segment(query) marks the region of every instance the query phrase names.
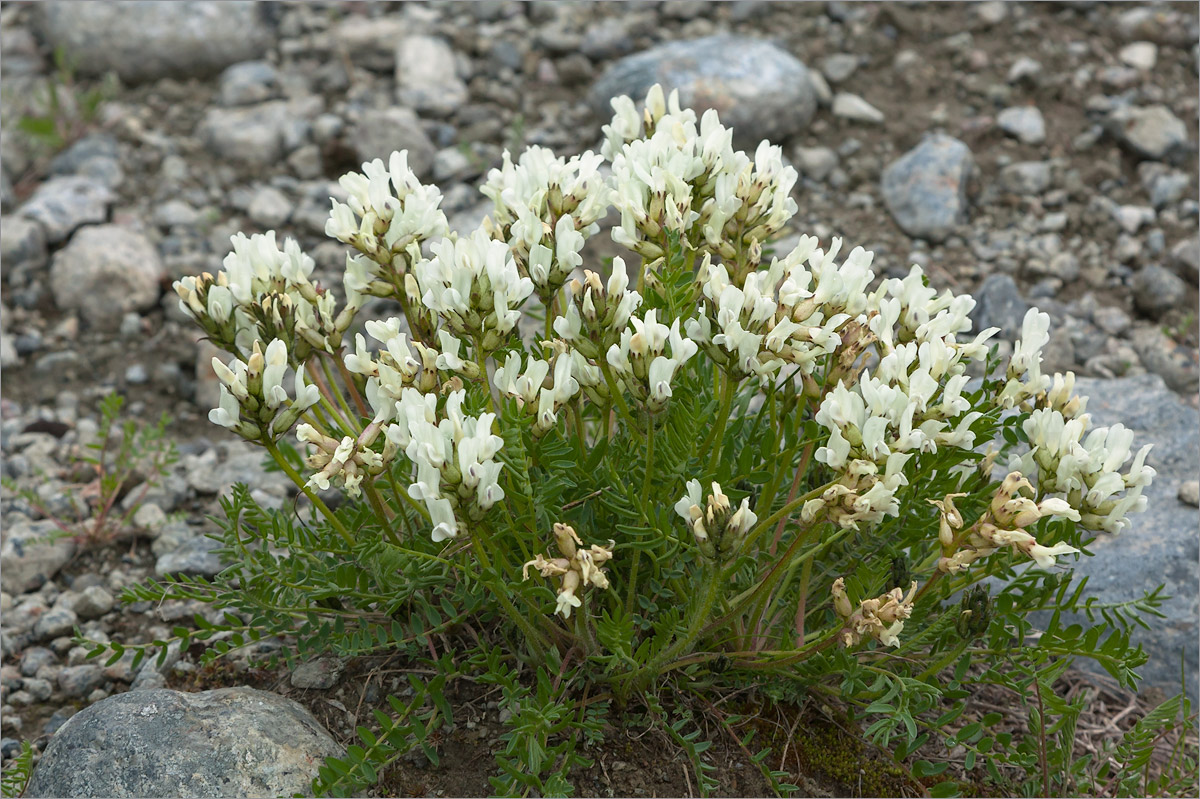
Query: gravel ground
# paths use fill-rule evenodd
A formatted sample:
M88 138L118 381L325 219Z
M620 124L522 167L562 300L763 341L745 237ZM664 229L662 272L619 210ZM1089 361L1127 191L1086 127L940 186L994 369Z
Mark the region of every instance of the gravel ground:
M874 249L877 274L894 277L919 262L937 286L976 294L980 326L1000 325L1011 342L1030 303L1050 312L1055 322L1044 368L1107 380L1156 374L1195 416L1198 380L1197 27L1195 4L1007 3L952 4L703 2L673 0L629 3L165 3L127 14L109 3L5 3L0 10L0 49L3 182L0 441L4 476L35 492L46 509L67 517L94 477L71 462L97 431L99 399L118 391L131 417L152 421L165 411L182 458L117 540L98 546L39 543L54 527L33 504L6 489L0 507L4 538L2 756L10 758L17 738L45 740L76 710L113 694L183 679L196 668L187 655L162 673L85 662L69 636L75 626L95 639L150 640L204 608L114 604L122 588L154 574L219 571L204 533L217 498L239 479L254 483L260 501L280 506L290 496L287 482L262 470L258 453L205 421L217 395L209 350L178 311L170 283L181 276L219 269L233 232L273 230L301 241L326 285L339 286L344 247L323 237L329 197L342 173L395 148L409 148L411 164L442 187L452 227L471 228L487 213L476 187L505 149L540 143L567 155L597 147L608 98L663 76L737 125L742 145L770 135L801 173L794 229ZM46 114L52 87L58 100L57 141L27 132ZM1195 469L1178 480L1180 499L1195 538ZM664 792L671 788L599 781L595 785Z

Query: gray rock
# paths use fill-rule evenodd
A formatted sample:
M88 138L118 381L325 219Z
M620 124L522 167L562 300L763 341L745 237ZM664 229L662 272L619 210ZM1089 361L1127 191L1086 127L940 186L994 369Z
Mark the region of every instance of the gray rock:
M311 126L306 117L317 114L321 102L320 98L312 97L296 101L273 100L255 105L235 108L209 108L201 122L199 130L201 138L211 153L224 160L241 165L261 167L282 159L289 152L304 143L311 135Z
M1200 386L1200 370L1195 349L1180 345L1163 332L1160 326L1152 323L1134 326L1130 336L1133 349L1142 365L1148 372L1161 376L1168 386L1174 390L1186 394L1195 394Z
M219 96L221 104L227 106L239 106L257 104L277 97L281 90L278 70L268 62L260 60L254 60L231 65L222 72L219 81Z
M1145 225L1153 223L1156 217L1154 209L1147 206L1121 205L1112 206L1113 218L1126 233L1135 233Z
M211 154L228 162L260 167L283 159L289 152L288 144L299 145L305 137L305 121L294 117L287 104L280 99L242 108L210 108L200 123L199 134Z
M1194 479L1200 468L1200 420L1196 411L1171 392L1156 375L1145 375L1114 380L1078 379L1075 390L1089 397L1087 409L1095 426L1121 423L1136 432L1135 446L1154 444L1147 462L1159 472L1145 493L1149 501L1147 512L1130 515L1131 526L1117 536L1103 534L1089 546L1095 557L1083 558L1075 566L1076 573L1090 577L1084 596L1094 596L1101 602L1129 601L1141 596L1143 591L1165 582L1170 598L1161 609L1167 619L1146 618L1150 630L1134 629L1133 639L1144 647L1151 660L1139 670L1146 685L1159 686L1170 695L1179 692L1180 652L1185 656L1190 694L1195 701L1197 680L1198 593L1200 549L1200 516L1195 508L1180 503L1176 498L1183 482ZM1079 661L1079 665L1099 671L1090 661Z
M1171 271L1158 264L1150 264L1134 274L1131 285L1136 307L1141 311L1154 318L1183 303L1191 295L1195 293L1184 281Z
M15 190L11 180L6 170L0 169L0 210L7 211L11 209L15 203L16 199Z
M835 116L852 121L873 124L882 124L885 119L884 114L861 97L857 95L845 92L838 92L833 99L832 111Z
M1021 56L1014 61L1009 70L1006 77L1007 82L1011 84L1024 84L1036 85L1040 80L1043 70L1042 64L1036 60L1027 56Z
M378 72L391 72L395 66L396 42L412 32L409 21L391 15L374 18L356 15L351 15L342 20L333 31L334 41L353 63Z
M583 38L578 50L589 58L599 60L611 59L629 53L635 46L629 31L630 25L627 17L618 16L600 20L587 26L583 34ZM549 35L554 35L552 31L545 31Z
M197 536L186 541L176 550L158 557L155 567L155 572L157 576L178 575L211 577L220 573L224 567L220 556L214 551L221 546L220 542L205 536Z
M936 242L945 240L956 226L966 221L968 201L967 194L968 185L975 168L971 152L967 145L952 137L936 134L929 137L886 168L882 175L881 186L884 202L897 224L910 236Z
M1019 106L1005 109L998 114L996 121L1001 130L1027 144L1039 144L1045 141L1046 135L1045 121L1040 110L1032 106Z
M828 147L798 147L793 150L792 159L802 175L819 181L824 179L838 166L839 160L837 153Z
M1188 144L1188 127L1164 105L1155 105L1144 107L1125 106L1115 110L1106 118L1106 129L1113 138L1124 147L1137 155L1154 160L1161 160L1185 149Z
M821 64L821 70L830 83L836 84L847 80L857 69L859 65L859 57L853 54L841 53L835 53L825 58Z
M284 193L274 187L266 186L256 191L247 209L247 213L252 221L263 227L272 229L282 226L290 218L293 208L293 204Z
M149 309L157 304L164 271L156 248L142 235L116 225L98 225L81 229L65 248L55 254L51 268L51 284L57 306L64 310L76 310L93 326L117 328L125 312Z
M72 706L68 706L60 708L54 712L44 725L43 730L43 734L47 736L53 736L78 710Z
M33 677L35 678L26 678L22 689L29 693L33 700L40 702L45 702L49 700L53 693L53 686L49 680Z
M1037 195L1042 193L1050 187L1052 176L1051 163L1044 161L1027 161L1010 164L1002 169L1000 175L1000 184L1008 192L1023 195Z
M38 5L35 23L51 46L64 49L81 72L97 75L114 70L125 83L149 82L163 77L192 78L214 74L227 65L257 57L266 49L273 35L257 2L156 2L152 0L136 0L122 3L96 3L50 2Z
M135 363L127 367L124 374L126 382L132 385L139 385L147 383L149 379L149 375L145 366L139 363Z
M405 36L396 44L396 71L397 97L400 102L420 112L436 116L448 116L466 102L468 94L466 85L458 75L455 53L446 41L437 37L416 34Z
M172 199L155 206L153 214L153 220L156 225L162 228L183 227L194 226L200 221L201 215L198 211L185 201L177 199Z
M164 689L142 690L112 696L79 712L54 735L34 772L26 795L33 797L63 796L160 797L290 796L307 794L319 767L327 756L345 756L343 751L307 710L290 700L271 693L240 687L189 694Z
M1179 242L1171 250L1171 258L1173 265L1189 278L1193 283L1200 279L1200 240L1196 236Z
M25 677L33 677L44 667L58 664L58 656L50 649L39 646L32 646L22 652L20 664L21 674Z
M1009 274L994 274L987 277L973 295L977 304L972 316L976 332L992 327L997 327L1001 330L996 336L1001 339L1012 342L1019 338L1023 319L1030 306L1022 297L1016 283Z
M83 665L69 666L62 669L58 677L58 686L67 697L77 698L86 697L103 683L105 679L101 667L93 663Z
M46 641L70 634L78 622L78 618L75 612L67 608L61 607L55 607L43 614L34 625L33 632L35 639L39 641Z
M23 216L15 215L6 218L0 229L0 260L6 270L28 269L35 270L44 266L48 261L46 235L40 224Z
M99 618L112 610L115 600L109 592L99 585L94 585L86 588L82 591L73 605L73 610L80 618L87 619Z
M1190 18L1184 14L1167 6L1149 5L1140 5L1122 12L1115 19L1115 33L1121 40L1128 41L1148 40L1161 44L1184 48L1195 45L1194 24L1194 16Z
M1106 306L1097 309L1092 316L1093 323L1101 330L1110 335L1119 335L1128 330L1132 322L1128 314L1123 310L1115 306Z
M70 537L63 537L55 524L50 519L36 522L19 521L10 523L5 531L5 539L0 551L0 566L6 591L14 594L36 590L57 573L75 553L76 545Z
M1148 191L1152 205L1159 209L1178 202L1186 196L1190 182L1188 175L1175 169L1155 178L1148 187Z
M119 165L120 153L117 141L113 136L107 133L94 133L81 138L53 159L49 166L49 173L55 175L68 175L75 174L91 177L111 188L115 189L123 176Z
M410 110L405 108L367 109L355 123L348 138L355 149L359 162L366 162L380 157L386 164L393 151L408 150L408 165L420 176L427 176L431 174L436 151L432 142L421 126L418 117Z
M733 127L736 145L742 148L753 148L763 138L778 143L805 129L816 110L817 100L807 67L788 52L765 40L731 35L721 35L692 40L666 43L617 61L595 82L590 93L591 104L596 114L606 120L611 116L610 99L625 94L640 102L653 84L661 83L665 90L679 89L681 104L695 108L699 114L710 108L717 109L724 125Z
M293 687L304 689L318 689L322 690L332 688L337 682L343 670L343 665L339 659L331 657L324 657L297 666L290 675L290 682Z
M1186 480L1180 484L1177 494L1178 499L1182 502L1193 507L1200 507L1200 481L1194 480Z
M42 184L28 201L19 209L18 213L41 224L49 244L56 244L66 240L81 225L100 223L106 221L109 205L116 199L108 187L91 178L76 176L54 177Z
M21 361L21 357L16 347L14 337L7 333L0 333L0 368L9 368L18 365Z
M1118 54L1119 59L1128 66L1144 71L1152 70L1157 63L1158 48L1154 43L1142 41L1131 43L1121 48Z

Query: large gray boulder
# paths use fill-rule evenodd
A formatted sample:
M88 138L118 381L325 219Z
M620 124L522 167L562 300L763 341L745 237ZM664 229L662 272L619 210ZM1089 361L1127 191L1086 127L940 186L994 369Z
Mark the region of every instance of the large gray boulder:
M51 267L51 280L56 304L62 310L77 310L89 324L103 328L116 328L125 312L146 310L158 302L163 268L156 248L141 234L116 225L87 226L75 234L67 246L55 254Z
M607 120L612 114L610 102L613 97L628 95L638 102L643 100L648 89L656 83L661 83L666 91L679 89L681 105L693 107L699 114L710 108L717 109L724 125L733 127L736 146L753 149L763 138L778 143L803 130L816 111L817 99L807 67L788 52L765 40L731 35L719 35L688 41L670 42L621 59L612 65L595 83L590 93L591 103L599 116Z
M976 166L971 152L965 143L950 136L936 134L927 137L921 143L888 166L881 176L881 190L885 205L899 227L910 236L936 243L945 240L956 227L967 220L968 187Z
M274 797L311 794L311 780L327 756L344 756L344 752L306 709L285 697L240 686L191 694L165 689L147 689L112 696L77 713L53 736L34 773L25 796L39 797Z
M80 72L99 75L114 70L125 83L149 82L165 77L188 78L212 75L231 64L260 57L271 41L272 32L263 15L262 4L251 2L177 2L173 0L128 0L124 2L51 2L36 4L36 25L51 46L64 48Z
M1195 702L1200 678L1198 643L1200 639L1200 511L1177 498L1182 482L1195 480L1200 470L1200 413L1182 400L1155 374L1109 380L1080 378L1075 391L1089 397L1087 409L1095 426L1121 423L1136 432L1135 447L1154 444L1147 462L1158 471L1146 494L1149 504L1146 512L1129 516L1132 526L1115 536L1102 533L1089 548L1095 556L1082 558L1075 566L1076 574L1090 578L1084 595L1096 597L1100 602L1122 602L1140 597L1144 591L1165 583L1169 598L1160 610L1167 618L1145 617L1150 630L1136 629L1132 638L1143 646L1151 660L1139 670L1145 685L1157 686L1171 696L1179 691L1180 653L1186 660L1188 693ZM1092 671L1101 670L1092 661L1082 660L1077 664Z

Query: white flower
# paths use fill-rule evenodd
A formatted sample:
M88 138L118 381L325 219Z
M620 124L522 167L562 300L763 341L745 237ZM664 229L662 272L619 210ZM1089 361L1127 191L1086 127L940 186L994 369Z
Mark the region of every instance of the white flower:
M469 237L444 239L433 247L435 257L431 260L418 262L415 267L416 278L422 292L421 298L424 305L444 319L455 334L471 339L493 337L491 350L515 327L520 315L519 307L535 288L529 277L521 277L508 247L504 242L491 239L483 229L478 229Z
M211 422L230 429L234 428L239 424L240 406L237 399L232 395L227 387L223 385L220 388L220 398L219 407L211 410L208 417Z

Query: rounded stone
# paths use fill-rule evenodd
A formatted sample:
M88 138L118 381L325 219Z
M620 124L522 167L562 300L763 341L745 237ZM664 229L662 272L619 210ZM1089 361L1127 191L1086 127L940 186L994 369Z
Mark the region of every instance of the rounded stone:
M215 797L234 796L257 797L308 795L313 777L327 756L343 756L343 751L306 709L289 699L243 686L190 694L164 689L139 690L110 697L75 714L51 740L30 781L26 796L121 797Z
M1120 144L1137 155L1154 160L1160 160L1186 148L1188 141L1188 127L1164 105L1154 105L1145 107L1123 107L1112 112L1107 119L1107 130Z
M1044 118L1040 110L1032 106L1009 107L997 115L997 124L1001 130L1027 144L1040 144L1046 140L1046 127Z
M81 176L59 176L46 181L20 209L18 213L41 224L48 244L56 244L65 240L80 226L105 222L109 206L115 197L108 187L90 178Z
M165 77L194 78L212 74L230 64L255 58L266 49L273 35L258 2L158 2L151 0L116 3L50 2L38 5L35 23L52 47L65 49L80 72L98 75L114 70L125 83L141 83Z
M882 175L881 188L885 204L898 225L910 236L939 243L949 236L956 226L966 221L968 204L967 189L975 167L971 151L964 142L949 136L935 133L886 168Z
M117 328L125 312L149 309L157 303L163 270L156 248L142 235L116 225L98 225L82 229L73 237L68 245L54 256L51 268L51 282L56 304L62 310L76 310L93 326Z
M756 38L728 35L719 35L699 39L666 43L617 61L596 81L590 93L591 103L596 113L605 120L611 116L611 99L626 94L639 103L650 87L659 82L667 92L678 88L681 106L694 108L699 115L711 107L719 112L723 124L734 129L735 143L742 148L754 147L763 138L778 143L805 129L816 111L817 99L808 68L794 56L772 43Z
M403 104L420 112L438 116L445 116L451 114L466 102L468 96L467 85L458 77L455 53L448 43L437 37L414 34L402 38L396 47L396 71L397 97Z
M355 122L349 139L353 144L360 164L380 157L386 165L392 151L408 150L408 166L420 176L428 176L431 172L436 152L433 144L420 124L420 120L411 110L404 108L368 109Z
M1132 289L1136 307L1142 312L1155 317L1183 303L1186 299L1189 292L1187 284L1171 271L1157 264L1152 264L1145 267L1135 274L1132 280Z

